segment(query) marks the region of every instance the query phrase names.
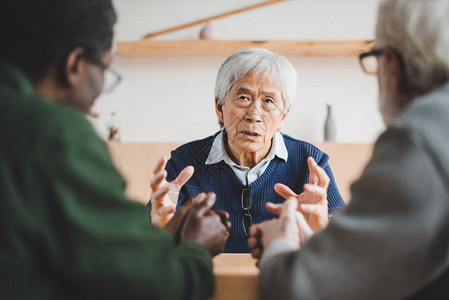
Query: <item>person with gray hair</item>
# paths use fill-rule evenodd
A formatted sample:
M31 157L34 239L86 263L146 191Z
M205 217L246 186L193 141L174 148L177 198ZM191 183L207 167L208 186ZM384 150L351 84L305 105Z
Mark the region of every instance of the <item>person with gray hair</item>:
M328 227L314 236L301 214L296 211L297 201L289 198L283 206L280 219L254 225L251 229L251 237L248 242L252 249L253 256L259 258L260 271L259 282L262 299L449 299L449 149L449 13L449 0L381 0L378 12L375 47L370 51L360 55L361 66L366 73L376 75L379 83L379 107L387 128L376 142L372 158L358 181L351 186L352 201L343 213L333 218ZM326 174L321 169L320 180L326 180Z
M265 49L245 49L232 54L225 61L219 69L215 90L215 109L222 130L207 138L186 144L173 151L169 161L162 157L154 171L154 176L151 182L152 193L151 200L151 217L153 224L163 226L186 200L201 192L214 192L217 196L215 208L229 212L231 224L229 239L225 247L225 252L249 252L247 241L250 226L255 222L260 222L274 218L279 212L280 205L286 197L294 197L302 203L297 209L305 215L308 223L314 231L322 230L328 223L329 215L345 206L336 185L328 162L329 156L307 142L297 140L283 134L279 131L289 113L292 102L296 95L297 77L296 70L286 58ZM323 168L331 180L323 182L316 180L318 166ZM268 199L273 202L266 208L266 203Z

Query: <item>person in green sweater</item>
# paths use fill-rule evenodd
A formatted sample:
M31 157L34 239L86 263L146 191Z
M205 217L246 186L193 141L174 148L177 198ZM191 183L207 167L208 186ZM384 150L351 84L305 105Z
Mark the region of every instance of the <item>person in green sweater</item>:
M105 74L111 62L111 46L116 15L110 0L2 0L0 10L2 45L0 49L0 126L2 135L0 141L0 299L184 299L207 299L213 294L214 282L211 257L223 251L228 234L227 213L211 211L216 197L212 194L201 194L179 211L164 230L152 226L145 206L128 200L124 194L125 182L114 167L104 142L98 138L85 116L102 89Z

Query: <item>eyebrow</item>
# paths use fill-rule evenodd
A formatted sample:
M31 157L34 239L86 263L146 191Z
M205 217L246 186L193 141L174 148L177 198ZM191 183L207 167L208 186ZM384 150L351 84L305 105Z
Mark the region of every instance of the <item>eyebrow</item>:
M242 93L252 93L252 90L249 89L244 87L239 87L236 92L237 94ZM261 93L270 96L274 98L278 98L279 97L277 93L275 92L268 92L264 91Z
M264 92L262 93L270 96L274 98L278 98L278 94L275 92Z
M235 92L238 93L251 93L252 91L250 89L242 87L239 87L237 91Z

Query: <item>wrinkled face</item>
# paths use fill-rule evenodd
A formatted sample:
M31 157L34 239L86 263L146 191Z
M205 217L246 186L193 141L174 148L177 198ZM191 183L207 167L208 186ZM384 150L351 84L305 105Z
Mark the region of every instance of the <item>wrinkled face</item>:
M281 86L280 82L262 74L256 75L249 73L236 82L226 95L224 105L216 98L216 110L218 118L223 122L228 136L228 145L230 149L234 154L256 153L261 154L265 157L269 152L271 145L271 141L277 130L281 128L289 111L284 112L284 104Z
M66 103L74 108L83 112L88 112L103 89L104 79L104 73L111 63L112 58L111 51L106 51L103 55L100 64L83 61L84 66L81 70L79 80L76 85L72 88L67 97Z

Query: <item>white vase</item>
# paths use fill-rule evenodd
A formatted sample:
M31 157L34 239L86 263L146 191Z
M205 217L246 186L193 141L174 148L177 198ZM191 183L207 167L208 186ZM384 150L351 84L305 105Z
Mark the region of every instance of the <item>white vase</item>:
M211 23L207 22L200 32L200 39L216 40L220 39L220 33L217 27Z
M332 113L332 107L331 105L327 105L327 115L324 127L324 139L325 141L334 142L336 141L336 128L334 119Z

